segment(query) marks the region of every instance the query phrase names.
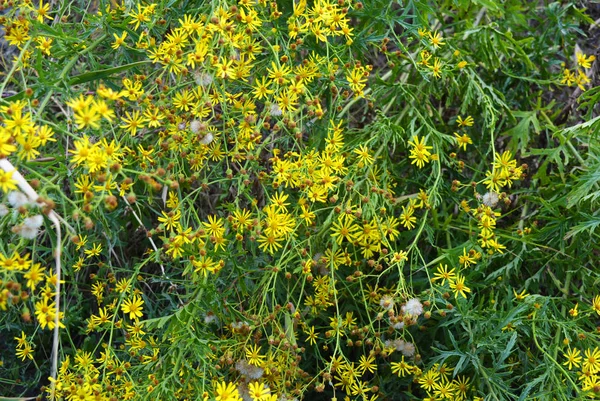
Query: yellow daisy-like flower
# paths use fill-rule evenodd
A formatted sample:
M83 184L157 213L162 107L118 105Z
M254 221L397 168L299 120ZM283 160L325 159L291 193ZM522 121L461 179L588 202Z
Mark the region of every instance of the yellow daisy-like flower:
M248 363L252 365L259 366L262 364L262 360L266 357L265 356L260 354L260 349L257 345L253 345L253 346L246 349L245 353L248 360Z
M442 35L438 32L437 31L433 33L431 32L428 33L429 41L433 48L436 49L445 44Z
M596 347L592 350L587 348L584 353L585 357L583 360L582 370L587 371L593 374L600 372L600 351L598 347Z
M14 171L7 172L0 170L0 188L2 191L6 193L17 188L16 184L17 182L12 178L13 172Z
M249 384L248 389L251 397L253 401L259 401L263 400L270 395L270 388L266 387L264 383L254 382Z
M122 45L123 45L127 36L127 31L123 31L121 36L120 36L115 33L113 35L115 39L115 40L111 45L112 48L116 50L117 49Z
M473 143L472 139L466 134L459 135L459 134L455 132L454 135L456 139L459 148L461 148L465 151L466 151L467 144L468 145Z
M463 298L467 298L467 297L466 293L470 293L472 291L465 285L464 280L465 282L465 277L460 275L457 275L455 280L450 282L450 287L453 291L455 294L455 296L461 295Z
M121 306L121 310L126 314L128 313L131 320L137 319L143 316L143 306L144 302L142 298L138 295L132 295L134 296L130 299L125 300Z
M240 401L242 400L236 387L235 384L231 383L222 382L217 384L217 388L215 390L215 396L216 394L215 401Z
M374 160L373 156L370 153L366 145L362 144L357 148L353 150L353 154L354 152L358 157L359 163L359 167L366 166L373 164Z
M566 359L566 360L563 364L563 365L568 367L569 371L570 370L574 367L578 368L580 365L582 359L580 350L576 349L570 349L565 353L563 355Z

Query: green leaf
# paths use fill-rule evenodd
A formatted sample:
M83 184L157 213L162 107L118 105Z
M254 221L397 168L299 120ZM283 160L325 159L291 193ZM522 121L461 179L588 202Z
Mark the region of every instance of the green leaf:
M587 236L592 236L597 228L600 226L600 216L595 216L584 213L582 213L579 215L587 219L586 220L574 226L568 231L564 237L565 240L583 233L588 232Z
M69 85L75 85L102 79L106 78L110 76L136 67L140 67L151 62L150 60L141 61L132 63L121 66L95 71L84 73L73 77L68 81Z
M497 366L501 365L508 357L512 352L514 346L518 337L516 330L515 332L513 332L511 337L508 343L503 351L500 355L499 359L496 363Z
M517 118L521 118L520 122L514 127L504 132L503 134L511 137L508 147L514 156L520 149L523 156L526 156L526 152L531 138L531 134L530 127L533 126L533 131L538 135L540 131L540 124L535 111L529 112L514 112L513 115Z

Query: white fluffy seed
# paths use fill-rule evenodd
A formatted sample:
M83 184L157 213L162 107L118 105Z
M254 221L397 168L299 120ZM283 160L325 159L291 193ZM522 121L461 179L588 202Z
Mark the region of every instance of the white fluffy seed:
M495 207L497 204L499 200L499 196L497 193L493 192L487 192L487 193L483 195L482 200L483 204L489 207Z
M199 142L204 145L208 145L212 142L214 138L212 134L213 133L208 132Z
M192 132L192 133L196 134L198 133L200 129L202 124L201 123L199 120L193 120L190 124L190 129Z
M413 299L408 300L402 309L404 313L408 314L412 316L420 316L423 312L423 306L420 301L416 298L411 298Z
M275 103L270 106L269 112L271 116L280 116L282 115L282 111L279 106L279 105Z
M8 195L8 201L10 205L14 208L19 208L28 204L30 202L29 201L26 195L18 191L11 191Z

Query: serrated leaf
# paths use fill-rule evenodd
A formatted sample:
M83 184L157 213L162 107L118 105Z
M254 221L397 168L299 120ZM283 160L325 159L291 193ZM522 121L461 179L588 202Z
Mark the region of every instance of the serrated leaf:
M526 398L535 386L539 383L545 380L546 376L542 375L529 382L529 383L525 388L521 394L519 398L519 401L523 401L530 398Z
M588 232L587 236L592 236L597 228L600 226L600 216L593 216L585 213L581 213L581 217L582 216L586 218L586 220L574 226L568 231L564 237L565 240L578 235L585 232Z
M600 167L597 163L590 170L578 177L577 183L567 196L567 208L570 208L584 201L588 201L595 202L600 196L600 191L599 187L600 181L600 168L594 168L596 167Z
M531 132L530 128L532 125L534 133L539 134L540 130L540 125L535 111L530 112L515 112L513 113L516 118L521 118L520 122L514 127L504 132L504 135L510 136L511 138L508 146L510 151L515 155L519 149L524 156L531 137Z
M499 365L503 363L508 357L510 355L518 337L516 330L512 335L504 350L500 355L496 365Z

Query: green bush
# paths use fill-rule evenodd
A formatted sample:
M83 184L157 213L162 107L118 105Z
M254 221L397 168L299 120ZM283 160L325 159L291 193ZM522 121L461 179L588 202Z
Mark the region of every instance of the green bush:
M582 9L577 2L466 1L265 1L121 1L3 2L3 79L0 90L0 320L0 397L40 397L63 400L442 400L567 400L600 398L600 322L598 215L600 172L598 67L593 48L600 35L598 6Z

